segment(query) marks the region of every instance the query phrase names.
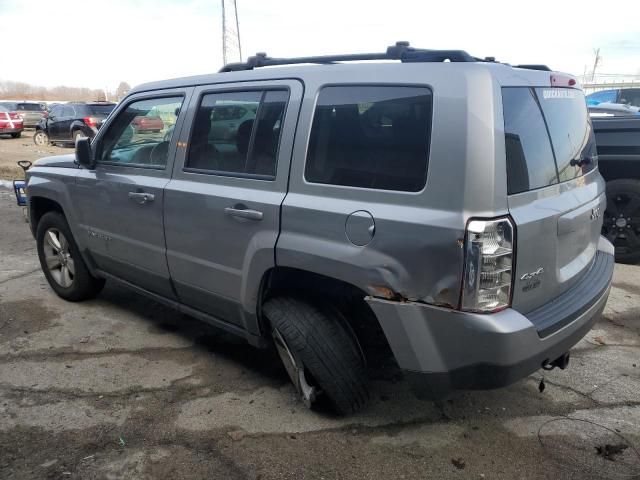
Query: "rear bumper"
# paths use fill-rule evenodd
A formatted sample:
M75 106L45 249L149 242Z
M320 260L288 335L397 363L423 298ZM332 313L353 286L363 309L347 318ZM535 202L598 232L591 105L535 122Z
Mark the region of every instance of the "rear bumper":
M525 315L510 308L494 314L476 314L411 302L395 302L369 297L367 301L377 315L398 363L419 396L430 398L441 397L454 390L499 388L510 384L534 372L547 362L551 362L561 356L586 335L600 315L607 301L614 267L613 248L605 239L601 240L594 264L578 284L540 309Z

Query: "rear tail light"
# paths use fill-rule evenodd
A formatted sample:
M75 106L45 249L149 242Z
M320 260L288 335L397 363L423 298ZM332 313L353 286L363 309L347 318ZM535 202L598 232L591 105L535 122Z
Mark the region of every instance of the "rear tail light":
M84 117L83 122L90 127L97 127L98 121L98 119L94 117L89 117Z
M18 112L10 112L7 114L10 119L18 120L21 120L21 117L16 113Z
M465 245L465 264L461 306L462 310L486 313L499 311L510 306L511 298L514 251L514 229L510 220L506 217L492 220L470 220L467 227Z

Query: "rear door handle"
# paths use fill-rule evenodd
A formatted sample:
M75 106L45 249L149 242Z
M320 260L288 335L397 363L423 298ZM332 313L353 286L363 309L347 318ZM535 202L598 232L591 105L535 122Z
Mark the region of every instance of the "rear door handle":
M226 214L236 217L241 218L255 220L263 220L263 212L255 210L243 208L226 207L224 210Z
M153 202L155 198L154 194L143 192L128 192L128 198L133 200L140 204L143 204Z

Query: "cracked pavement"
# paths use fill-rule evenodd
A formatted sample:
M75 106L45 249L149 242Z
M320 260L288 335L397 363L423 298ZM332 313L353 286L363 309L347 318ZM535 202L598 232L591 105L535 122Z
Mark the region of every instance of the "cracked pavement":
M253 479L511 478L544 479L632 478L640 473L640 409L640 266L617 265L609 303L600 321L573 350L569 369L539 372L505 389L459 394L443 402L419 401L396 374L382 375L374 381L374 400L367 410L348 419L306 410L298 401L274 352L257 350L232 337L117 286L109 285L96 300L70 304L53 295L40 271L32 237L10 190L0 190L0 479L177 479L196 478ZM629 446L611 460L597 455L596 446L623 444ZM547 388L540 394L538 386L543 376Z

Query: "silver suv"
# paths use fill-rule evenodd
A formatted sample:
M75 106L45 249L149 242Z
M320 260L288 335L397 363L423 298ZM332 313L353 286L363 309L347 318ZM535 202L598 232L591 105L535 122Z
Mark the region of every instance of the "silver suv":
M387 348L418 393L434 399L457 389L495 388L509 384L541 368L567 367L570 349L591 328L606 304L614 265L612 245L599 235L606 202L584 96L574 78L539 65L512 66L454 51L420 50L399 42L384 53L284 59L257 56L245 63L228 65L220 73L139 85L116 107L94 139L78 139L75 154L40 159L28 173L30 220L44 274L58 295L73 302L95 296L108 278L241 337L257 347L275 346L302 400L309 406L324 398L338 413L349 414L364 406L369 398L367 375L376 354ZM215 128L216 110L234 106L247 110L240 124L221 132ZM152 112L173 130L143 135L132 128L133 120Z

